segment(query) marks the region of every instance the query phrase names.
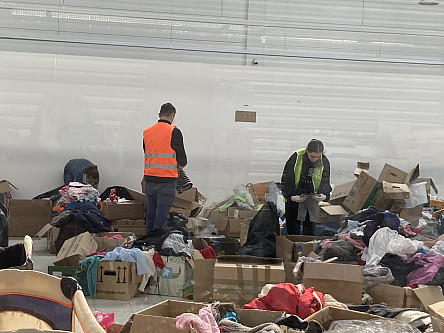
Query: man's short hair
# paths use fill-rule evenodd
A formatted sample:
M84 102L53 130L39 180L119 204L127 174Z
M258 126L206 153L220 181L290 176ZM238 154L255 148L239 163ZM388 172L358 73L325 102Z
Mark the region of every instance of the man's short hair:
M170 103L166 103L162 105L159 114L161 116L169 116L173 114L176 114L176 110L174 106Z

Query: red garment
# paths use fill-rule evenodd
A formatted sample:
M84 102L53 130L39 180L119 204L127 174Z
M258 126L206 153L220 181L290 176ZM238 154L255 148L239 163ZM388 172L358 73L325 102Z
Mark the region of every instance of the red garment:
M155 252L153 256L153 261L156 267L160 267L158 268L163 269L165 265L161 257L158 253L159 252Z
M322 293L315 291L313 287L306 289L302 284L296 285L292 283L282 283L274 285L269 291L268 294L260 298L256 298L249 303L243 306L244 309L258 309L276 311L283 311L289 314L293 314L298 316L302 319L304 319L323 308L325 304L324 298Z
M210 245L208 245L208 246L201 250L199 250L199 251L205 259L216 259L216 254L212 246Z

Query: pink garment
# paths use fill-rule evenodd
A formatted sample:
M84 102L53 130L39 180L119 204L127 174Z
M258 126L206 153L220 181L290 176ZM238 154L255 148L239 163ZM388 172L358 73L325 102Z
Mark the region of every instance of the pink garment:
M353 245L354 247L355 248L360 251L363 251L365 247L365 244L362 237L354 235L349 232L350 233L340 234L338 235L338 239L342 239L345 240Z
M192 324L193 327L196 333L221 333L211 311L208 307L204 307L199 310L199 317L195 314L189 313L184 313L176 317L176 328L181 330L185 330L188 324Z
M102 237L105 239L122 239L123 237L122 235L118 234L115 235L111 236L106 235Z
M419 284L426 284L433 280L439 269L443 266L444 262L444 257L440 254L430 254L416 253L413 257L405 260L408 264L413 261L416 265L420 265L422 266L410 272L407 276L407 285Z

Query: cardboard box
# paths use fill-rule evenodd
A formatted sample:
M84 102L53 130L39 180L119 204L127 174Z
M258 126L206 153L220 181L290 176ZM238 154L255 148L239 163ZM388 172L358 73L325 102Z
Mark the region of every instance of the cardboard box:
M90 254L96 252L97 248L97 244L94 239L93 235L88 232L84 232L74 237L67 239L63 244L53 263L57 266L78 266L78 262L85 257Z
M414 289L410 288L405 288L387 284L381 283L366 288L366 293L372 297L374 304L385 304L390 307L403 308L414 308L427 312L430 305L444 300L440 286L434 285L429 285Z
M391 183L384 181L382 181L384 196L387 199L404 199L409 198L410 194L410 190L407 184Z
M419 221L422 215L423 205L424 204L421 204L417 206L412 208L402 208L399 214L400 217L409 222L414 226L418 226L419 225Z
M190 313L198 315L200 309L204 307L204 303L180 301L174 300L166 300L134 314L133 314L120 332L121 333L142 333L146 332L167 333L193 333L196 331L190 325L186 326L184 330L180 330L176 328L176 317L184 313ZM273 322L280 317L283 316L283 312L251 309L241 309L235 308L235 312L241 324L248 327L255 327L264 323Z
M276 236L276 258L282 258L284 262L295 262L298 260L299 244L301 247L301 251L303 255L306 255L313 250L313 244L304 246L304 242L305 243L327 239L332 238L328 236L319 236L297 235L289 235L285 236Z
M314 262L302 262L295 266L295 271L296 275L300 280L303 285L307 288L314 287L315 290L332 295L338 301L348 304L361 304L362 297L363 267L358 265L332 263Z
M102 208L102 212L105 218L110 220L127 219L133 219L135 220L140 219L144 219L145 210L145 206L142 202L135 200L130 201L118 203L106 201L103 202Z
M272 181L267 181L269 182L255 183L251 183L247 184L247 188L252 196L255 205L260 205L265 203L266 201L266 195L268 192L268 187L271 182Z
M433 329L434 332L444 333L444 301L443 301L435 303L429 306L429 312Z
M236 237L218 237L208 238L204 237L203 239L207 242L207 244L211 245L217 256L226 255L237 255L239 251L241 245L240 244L240 239Z
M254 256L221 256L216 259L213 270L213 301L231 302L240 307L256 298L266 284L275 284L284 282L285 278L285 272L283 262L278 259L253 257Z
M121 227L145 227L146 222L145 219L119 219L115 220L112 220L111 223L112 226Z
M52 209L52 202L48 199L34 199L30 200L24 199L9 199L7 202L7 206L10 214L9 221L9 236L20 237L27 235L33 236L37 234L41 228L51 221Z
M200 302L212 302L213 298L213 272L216 259L194 259L194 283L193 300Z
M113 227L113 232L135 233L136 237L142 235L146 235L146 228L145 226L141 227L123 226L119 226L121 227Z
M368 162L357 162L357 166L354 172L354 174L357 178L361 172L366 172L367 174L370 166L370 163Z
M328 306L314 313L305 319L306 322L312 321L316 321L326 330L328 330L332 322L338 320L365 320L381 318L381 317L363 312L349 310Z
M18 190L16 187L7 180L0 180L0 199L6 206L7 201L12 198L12 196L11 192L12 188Z
M240 218L232 218L228 216L228 212L226 211L221 212L217 210L213 210L210 215L210 221L214 224L220 235L224 235L228 237L240 237L241 223L249 220L244 219Z
M228 207L228 217L230 217L238 219L250 219L254 217L258 212L257 210L246 210L240 209L237 207L230 206L232 207Z
M108 261L102 260L98 264L97 275L96 298L118 300L130 300L139 293L138 288L142 279L142 275L137 275L136 263L130 262Z
M362 209L366 201L369 195L377 183L378 181L374 178L364 172L361 172L343 202L343 205L349 209L354 213L355 213Z
M379 176L378 181L385 181L391 183L407 184L408 185L415 181L419 175L419 163L408 173L393 166L389 164L385 164Z
M128 237L133 237L135 240L136 236L133 232L101 232L94 235L94 240L96 241L97 245L97 251L112 251L117 247L122 246L122 244L126 242ZM122 236L122 238L104 238L107 237L111 237L115 236L118 235Z
M158 291L159 295L171 296L178 297L191 298L193 291L193 271L188 261L185 257L165 256L161 256L165 266L160 272L160 276L158 278Z
M344 206L338 205L331 205L327 204L327 205L323 204L325 205L319 205L318 208L317 219L317 223L321 223L334 222L340 223L342 220L342 218L348 214L347 210L342 207Z
M206 199L195 187L192 187L192 188L179 194L179 193L176 192L176 194L175 198L173 202L173 206L176 207L186 209L193 210L198 207L203 205L205 203Z

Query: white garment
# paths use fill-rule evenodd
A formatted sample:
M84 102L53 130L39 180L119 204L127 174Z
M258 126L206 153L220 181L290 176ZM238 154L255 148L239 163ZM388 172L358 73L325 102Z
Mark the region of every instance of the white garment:
M387 253L391 253L396 254L402 257L413 254L419 249L423 247L423 243L419 241L408 239L387 227L383 227L376 231L371 237L369 242L369 246L364 249L362 257L362 260L366 261L365 267L378 266L383 256Z
M307 213L309 214L310 222L317 222L317 217L318 201L316 200L311 196L307 196L307 198L303 201L299 203L298 214L297 220L301 221L305 221L305 220Z
M153 276L155 279L157 276L157 272L156 267L154 263L153 256L155 252L154 248L152 248L148 251L142 251L143 256L144 255L148 268L148 273L142 275L142 279L140 284L138 288L139 291L144 292L145 289L148 283L150 277Z

